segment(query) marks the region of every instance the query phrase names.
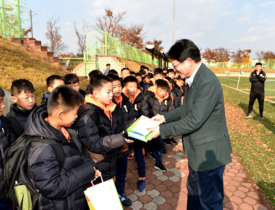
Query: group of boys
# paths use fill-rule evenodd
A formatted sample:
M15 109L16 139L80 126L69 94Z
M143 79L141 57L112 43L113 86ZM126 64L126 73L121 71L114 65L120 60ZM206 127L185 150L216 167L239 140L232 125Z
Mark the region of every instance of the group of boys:
M133 151L139 177L137 188L141 191L145 191L146 164L145 159L147 154L156 161L155 168L163 172L168 171L162 163L162 155L168 152L164 146L178 143L173 139L167 139L163 140L160 136L147 143L138 140L130 139L127 135L126 129L137 119L143 115L149 117L168 112L180 106L184 92L184 81L176 75L173 70L156 68L153 75L146 66L142 66L138 74L126 68L121 69L121 79L115 70L109 70L107 76L103 75L101 71L95 70L89 73L90 83L85 91L80 89L79 78L73 74L68 74L63 77L58 75L52 75L46 79L48 93L43 94L41 105L37 106L35 102L35 90L32 83L24 78L12 82L11 91L11 98L14 103L6 117L3 116L4 106L3 101L5 94L0 87L0 205L0 209L13 209L12 205L6 199L7 190L4 183L4 157L11 146L21 135L26 134L35 137L45 138L54 140L60 144L64 151L65 160L61 170L57 159L57 155L49 144L42 142L32 142L27 154L28 165L26 170L33 187L41 194L35 207L39 209L88 209L84 194L87 185L91 180L95 183L100 182L100 175L104 181L115 178L115 183L122 205L129 206L133 203L125 194L125 185L128 159L132 159Z

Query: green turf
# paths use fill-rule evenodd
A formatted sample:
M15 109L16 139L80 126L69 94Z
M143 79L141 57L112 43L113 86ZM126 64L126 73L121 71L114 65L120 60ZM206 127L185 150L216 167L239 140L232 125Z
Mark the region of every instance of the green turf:
M266 82L265 83L265 96L268 97L275 97L275 78L267 78ZM239 78L237 77L219 77L220 81L222 84L230 86L234 88L237 88L238 81ZM251 84L248 77L240 77L239 87L238 88L239 89L246 92L250 92ZM269 99L275 102L275 98L274 98Z
M275 104L265 101L264 115L265 119L261 121L258 117L259 113L258 108L258 103L254 103L254 108L252 114L253 117L249 119L244 118L247 111L248 104L249 98L248 100L249 95L223 86L225 101L230 107L239 108L236 112L230 113L227 116L228 125L233 149L234 153L239 156L249 172L270 202L275 208L275 140ZM219 77L221 83L234 87L236 78L228 77ZM268 91L269 94L274 94L275 89L274 82L267 82L266 88L271 89L273 86L273 90ZM249 88L249 82L245 81L246 79L242 78L243 82L241 88Z

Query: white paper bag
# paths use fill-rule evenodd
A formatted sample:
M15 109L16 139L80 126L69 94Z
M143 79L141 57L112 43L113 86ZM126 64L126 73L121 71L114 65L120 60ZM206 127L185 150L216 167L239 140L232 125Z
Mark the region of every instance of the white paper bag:
M88 203L90 210L123 210L123 208L114 182L112 178L109 180L101 183L89 188L88 187L86 191L84 191L86 199Z

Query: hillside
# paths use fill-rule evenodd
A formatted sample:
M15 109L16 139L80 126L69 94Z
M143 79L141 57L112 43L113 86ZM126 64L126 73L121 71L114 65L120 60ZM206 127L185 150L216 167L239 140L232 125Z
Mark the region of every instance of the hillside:
M33 84L36 91L36 101L39 105L43 94L47 91L46 84L46 78L54 74L60 75L64 75L68 73L65 68L53 63L47 56L40 52L37 52L29 48L25 47L20 44L8 41L1 38L0 39L0 87L4 88L9 91L11 86L12 81L18 79L26 79L30 80ZM85 79L81 79L82 84L81 88L85 89L89 81Z

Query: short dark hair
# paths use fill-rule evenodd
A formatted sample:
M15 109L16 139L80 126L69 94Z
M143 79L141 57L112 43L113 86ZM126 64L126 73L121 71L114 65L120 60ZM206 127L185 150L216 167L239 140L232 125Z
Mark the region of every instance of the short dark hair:
M74 74L68 74L64 76L65 84L72 84L79 83L79 79L78 76L77 76Z
M136 75L136 72L132 71L130 71L130 74L132 74Z
M52 75L46 79L47 87L52 87L54 83L54 80L60 80L64 81L65 84L65 82L64 77L63 77L59 75Z
M157 88L161 88L167 90L169 90L169 83L168 85L167 81L163 80L156 80L156 84Z
M190 40L186 39L180 39L182 40L178 40L170 49L167 53L167 57L171 59L175 59L181 62L185 61L188 57L189 58L193 60L197 63L201 61L201 57L199 48Z
M144 67L143 69L145 69L149 71L149 68L145 66Z
M154 77L152 73L148 73L146 76L146 78L152 79Z
M109 75L113 74L114 75L118 75L118 72L115 70L113 69L109 71L108 74Z
M169 68L165 67L164 66L163 71L168 70L168 69Z
M91 92L92 94L94 90L101 90L104 84L109 83L107 82L111 82L112 84L113 80L111 77L103 75L97 75L93 77L92 78L90 81Z
M136 78L137 77L131 76L127 76L129 77L126 77L123 81L125 85L130 82L136 82L138 85L138 82Z
M26 93L34 93L35 91L35 90L32 83L28 80L24 79L17 79L19 80L15 80L12 82L11 91L11 95L14 96L21 93L23 90Z
M122 74L122 71L127 70L130 72L131 72L129 68L122 68L121 72Z
M136 73L136 77L139 77L137 76L142 77L142 74L140 73Z
M3 89L1 87L0 90L0 97L4 97L5 95L5 93Z
M262 64L263 63L259 62L255 64L255 66L260 65L262 66Z
M142 68L139 72L140 74L145 75L146 73L147 72L143 69Z
M97 75L103 75L101 71L99 70L95 70L91 71L88 75L90 80L91 80L91 78Z
M114 81L118 80L121 81L119 77L116 75L112 74L108 74L108 78L109 77Z
M63 112L68 112L72 110L77 106L78 106L83 102L83 98L81 94L72 88L68 86L63 85L54 89L51 94L47 103L47 106L48 114L51 115L53 114L53 110L57 108L61 108L65 111Z
M154 75L161 74L163 74L163 70L160 68L156 68L154 71Z
M109 62L107 65L106 63L106 67L111 65L109 64Z
M171 78L167 76L167 77L164 78L170 83L173 83L173 79L171 79Z
M176 75L176 73L173 69L169 69L167 72L167 74L172 73L175 75Z

